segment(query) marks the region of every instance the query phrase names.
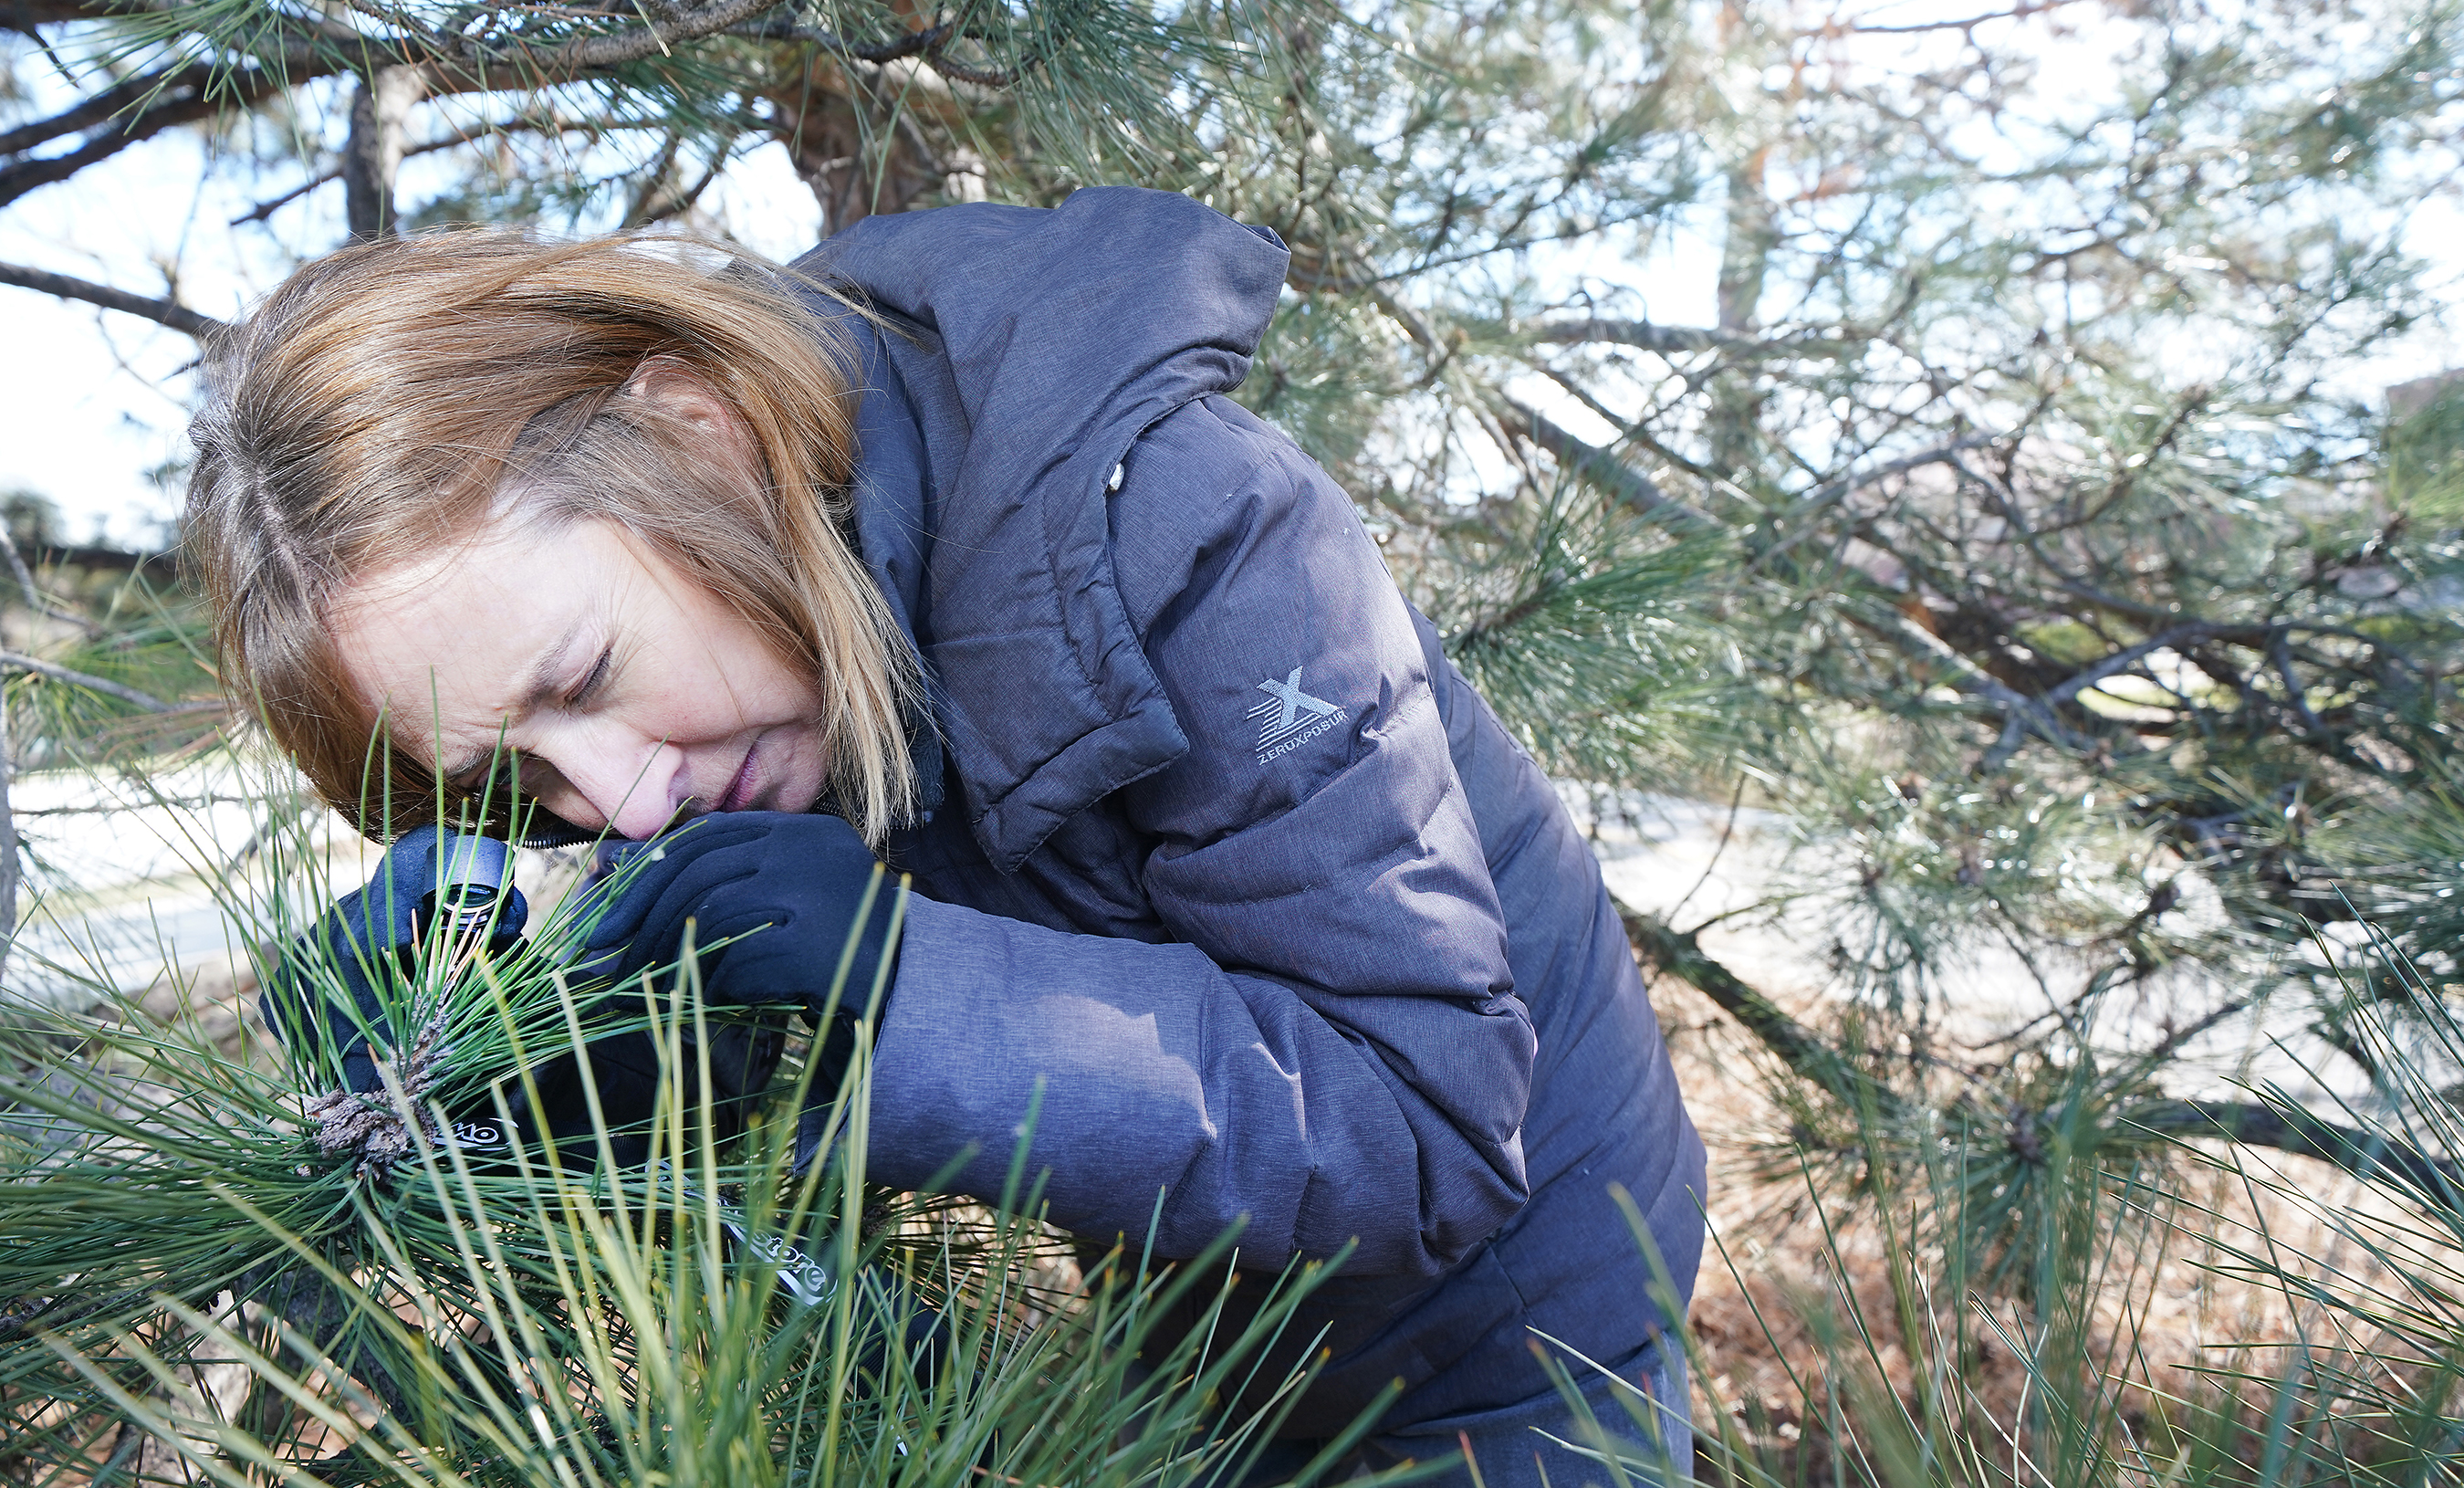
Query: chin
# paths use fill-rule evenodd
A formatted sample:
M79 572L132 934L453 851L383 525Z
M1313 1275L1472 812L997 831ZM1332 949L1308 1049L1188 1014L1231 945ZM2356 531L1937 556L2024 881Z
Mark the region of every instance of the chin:
M800 760L791 763L780 780L759 795L763 803L761 809L793 813L808 812L817 807L825 793L826 781L818 767Z
M763 809L793 813L803 813L812 811L821 802L823 791L818 787L808 789L791 788L781 792L778 802Z

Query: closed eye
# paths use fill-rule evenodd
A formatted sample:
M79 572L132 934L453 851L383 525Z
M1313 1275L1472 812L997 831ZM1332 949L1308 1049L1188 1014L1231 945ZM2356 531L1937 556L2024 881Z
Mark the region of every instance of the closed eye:
M585 705L604 687L612 669L613 649L611 645L603 650L590 671L579 685L565 697L565 705L569 708L576 708Z

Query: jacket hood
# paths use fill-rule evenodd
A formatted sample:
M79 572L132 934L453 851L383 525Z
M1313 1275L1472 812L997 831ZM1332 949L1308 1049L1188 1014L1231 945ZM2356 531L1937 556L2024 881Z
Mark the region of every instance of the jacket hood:
M1011 872L1061 824L1100 797L1179 758L1189 744L1144 655L1114 582L1107 499L1114 472L1142 431L1191 400L1239 386L1275 307L1288 258L1280 241L1177 194L1112 187L1080 190L1055 210L973 205L864 219L794 265L853 290L888 326L880 341L920 433L920 477L885 467L868 437L859 480L921 491L920 540L930 544L921 591L907 608L976 833L991 861Z

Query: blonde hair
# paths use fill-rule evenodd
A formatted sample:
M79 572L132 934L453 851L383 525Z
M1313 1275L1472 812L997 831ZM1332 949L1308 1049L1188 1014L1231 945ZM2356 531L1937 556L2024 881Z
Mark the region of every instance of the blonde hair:
M733 256L713 273L671 241L626 237L556 244L515 230L476 229L354 246L301 268L209 351L206 408L195 418L185 539L211 606L227 690L257 713L324 798L372 833L395 833L434 814L435 763L374 734L381 722L352 686L331 641L333 610L354 585L476 534L511 490L526 522L612 521L736 611L819 684L832 803L874 842L907 813L916 789L905 731L917 690L913 655L852 544L853 357L843 334L798 300L777 271ZM673 359L719 395L748 432L764 467L752 491L683 438L687 424L648 398L617 396L652 357ZM380 799L366 799L373 765L387 784Z

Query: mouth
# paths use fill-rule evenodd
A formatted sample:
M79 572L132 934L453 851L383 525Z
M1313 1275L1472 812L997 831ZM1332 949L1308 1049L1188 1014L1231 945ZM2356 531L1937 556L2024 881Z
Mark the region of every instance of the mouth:
M758 737L749 747L737 772L712 809L716 812L727 812L742 810L754 791L756 784L755 765L760 742Z

